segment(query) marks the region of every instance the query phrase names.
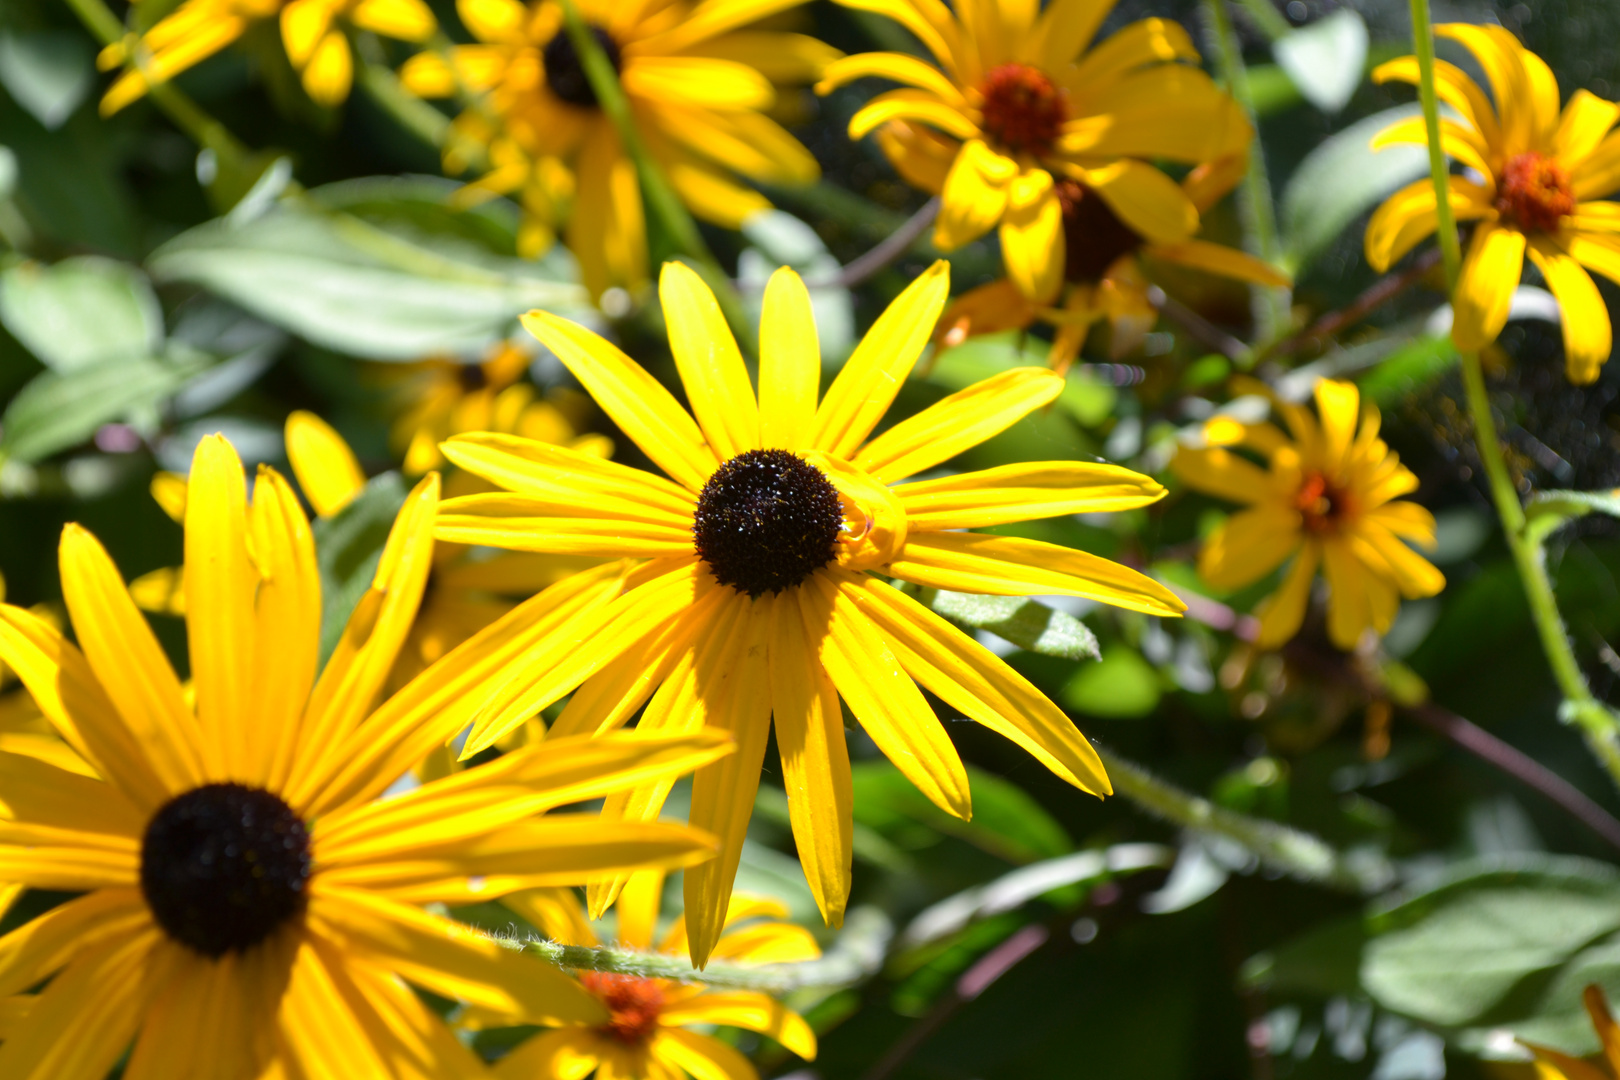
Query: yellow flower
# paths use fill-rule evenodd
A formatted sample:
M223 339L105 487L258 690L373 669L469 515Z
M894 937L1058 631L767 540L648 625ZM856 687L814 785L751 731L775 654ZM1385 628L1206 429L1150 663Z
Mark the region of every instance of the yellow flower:
M667 478L544 444L498 435L463 435L444 444L448 459L507 490L445 501L436 534L442 539L523 550L644 559L613 604L570 623L545 649L529 654L469 737L469 754L579 686L552 731L569 734L613 729L646 704L641 730L719 728L735 733L743 749L723 766L696 773L690 818L721 838L721 857L684 878L693 959L702 964L716 944L754 800L773 711L798 852L825 918L840 923L848 894L853 810L839 696L906 777L944 810L965 819L971 811L965 768L916 683L1026 749L1065 780L1096 795L1111 790L1098 757L1067 717L992 653L878 575L936 588L1002 595L1067 594L1155 614L1180 614L1184 605L1151 578L1093 555L1034 540L960 531L1042 517L1143 506L1163 497L1157 482L1120 467L1076 462L1023 464L900 484L1002 431L1058 396L1064 381L1044 368L1013 369L959 392L869 440L926 344L948 292L948 267L941 261L922 275L880 316L817 406L820 355L808 291L791 270L777 271L764 293L759 395L712 294L692 270L666 263L659 288L674 359L696 420L637 363L583 327L539 311L523 319ZM653 820L670 788L660 783L608 801L608 815ZM603 911L618 886L593 886L592 910Z
M98 66L106 71L125 65L133 54L139 66L123 74L102 98L101 114L111 115L144 95L152 82L165 82L238 40L256 24L279 16L281 35L289 59L311 99L326 107L345 101L352 84L354 63L344 29L345 25L410 42L425 42L438 28L432 12L423 0L187 0L143 35L108 45L98 57Z
M1620 1075L1620 1026L1616 1023L1603 990L1595 983L1584 988L1583 1001L1601 1045L1605 1069L1545 1046L1524 1042L1534 1055L1537 1080L1613 1080Z
M0 605L0 649L60 736L95 772L91 777L26 756L0 752L0 882L81 894L0 938L0 1000L50 980L0 1050L0 1074L11 1080L100 1080L128 1049L128 1080L253 1080L258 1076L475 1077L481 1065L405 983L484 1007L601 1023L607 1011L574 981L420 905L455 904L632 869L684 864L708 854L709 841L676 826L612 824L587 815L536 815L713 760L725 747L707 739L558 740L391 798L380 798L399 776L465 724L511 656L581 604L599 603L615 582L611 573L549 591L372 709L415 610L429 564L438 480L430 475L411 494L391 531L375 577L323 671L316 671L322 600L309 526L288 485L273 470L260 469L249 505L240 459L219 435L201 441L190 474L186 513L187 619L193 704L98 540L76 524L63 531L60 578L79 646L25 610Z
M846 6L886 15L912 32L932 53L939 66L899 53L862 53L830 64L816 90L823 92L862 76L878 76L904 85L869 102L851 121L848 135L856 140L877 129L882 149L907 181L943 199L933 238L940 250L951 251L997 227L1009 279L1030 299L1049 304L1061 290L1068 250L1062 221L1065 178L1097 196L1115 217L1154 243L1179 244L1198 230L1198 210L1173 180L1141 158L1196 164L1242 152L1253 134L1240 108L1201 71L1175 61L1199 58L1187 33L1174 21L1150 18L1131 24L1088 51L1095 32L1113 5L1111 0L1055 0L1037 15L1037 5L1015 0L963 0L953 13L937 0L838 0Z
M803 0L710 0L649 5L580 0L579 10L617 70L639 134L684 203L700 218L729 229L770 204L758 192L737 182L735 176L777 183L807 183L820 174L807 150L765 113L775 103L775 84L810 81L837 51L803 35L740 29ZM560 158L578 174L566 239L594 296L615 285L635 290L646 282L648 256L639 182L612 123L601 110L562 22L561 6L551 0L457 0L460 18L480 44L454 48L448 58L426 53L413 57L401 72L406 87L425 97L449 97L462 88L488 96L457 121L460 135L489 146L492 165L503 178L489 182L494 190L517 191L538 160Z
M666 1080L687 1075L742 1080L758 1080L753 1065L727 1043L684 1028L690 1025L716 1025L742 1028L767 1035L804 1059L815 1059L816 1037L804 1019L763 992L711 990L700 984L585 971L578 974L582 984L605 1004L611 1016L606 1024L569 1024L526 1041L494 1067L497 1080L578 1080L596 1069L600 1077L624 1080ZM813 939L802 927L780 921L788 912L777 900L739 896L733 897L713 956L738 964L782 963L813 959L821 954ZM619 945L669 954L685 952L687 935L684 917L678 917L654 947L654 930L658 919L664 874L653 870L632 875L617 902ZM593 947L600 944L572 890L552 889L515 894L502 901L554 941Z
M1147 263L1166 263L1261 285L1288 286L1292 279L1268 264L1241 251L1199 239L1157 244L1124 224L1106 202L1072 179L1057 181L1064 241L1063 290L1058 307L1047 307L1028 298L1010 278L994 281L964 294L945 311L936 334L936 344L949 348L975 335L1025 328L1038 319L1057 327L1048 363L1061 374L1075 361L1093 324L1107 320L1111 330L1110 353L1117 360L1136 350L1157 320L1157 310L1148 297ZM1245 156L1235 155L1196 167L1181 183L1182 191L1201 214L1216 203L1240 180L1248 161Z
M1442 150L1467 170L1449 178L1449 202L1457 220L1476 222L1453 297L1453 339L1459 349L1473 352L1493 343L1504 326L1527 252L1560 304L1568 378L1576 384L1592 383L1611 352L1612 330L1606 308L1588 270L1620 282L1620 203L1595 200L1620 188L1620 133L1609 133L1620 115L1620 105L1577 90L1560 115L1558 83L1546 64L1501 27L1443 23L1434 32L1468 47L1488 76L1496 108L1472 79L1450 63L1436 62L1436 93L1461 119L1440 119ZM1364 235L1368 262L1381 273L1436 229L1437 198L1427 178L1395 193L1376 210ZM1375 148L1398 143L1428 144L1421 116L1387 128L1372 142ZM1417 59L1408 56L1382 65L1373 74L1375 81L1418 82Z
M1369 627L1382 634L1392 625L1402 595L1410 599L1435 595L1445 586L1442 574L1403 541L1434 547L1435 519L1425 507L1396 497L1417 489L1417 479L1378 436L1380 418L1375 406L1363 406L1354 384L1323 379L1314 391L1320 421L1301 405L1276 402L1293 438L1269 423L1245 424L1221 418L1206 426L1207 449L1181 448L1171 463L1172 472L1191 487L1250 507L1227 520L1205 543L1198 573L1213 586L1235 590L1260 579L1292 555L1294 559L1281 587L1260 609L1259 646L1274 649L1293 637L1301 625L1317 568L1324 568L1330 591L1327 624L1330 637L1340 648L1353 649ZM1229 451L1226 446L1244 446L1269 460L1268 471Z

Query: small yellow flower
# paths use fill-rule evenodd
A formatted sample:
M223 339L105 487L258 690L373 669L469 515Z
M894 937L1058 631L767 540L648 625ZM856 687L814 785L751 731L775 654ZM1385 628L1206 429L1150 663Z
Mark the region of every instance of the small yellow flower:
M1568 378L1575 384L1592 383L1611 352L1613 328L1589 269L1620 283L1620 203L1595 200L1620 188L1620 133L1609 133L1620 116L1620 105L1577 90L1560 114L1557 82L1548 66L1501 27L1443 23L1434 32L1468 47L1488 76L1496 107L1473 80L1449 62L1436 62L1436 93L1462 120L1440 119L1442 150L1466 170L1449 178L1449 202L1457 220L1476 222L1453 298L1453 339L1459 349L1475 352L1494 342L1504 326L1527 252L1560 305ZM1365 233L1366 256L1375 270L1384 271L1435 230L1437 198L1427 178L1395 193L1376 210ZM1374 148L1400 143L1428 144L1422 117L1413 117L1378 134ZM1374 81L1419 82L1416 58L1406 57L1382 65L1373 72Z
M1174 243L1155 243L1130 228L1097 196L1075 180L1063 179L1057 185L1061 207L1065 257L1059 307L1047 307L1029 299L1009 278L992 282L964 294L947 309L936 333L936 344L949 348L971 336L1025 328L1039 319L1057 328L1048 362L1059 373L1065 372L1078 355L1091 328L1099 322L1110 324L1110 354L1117 360L1136 350L1157 320L1157 310L1148 298L1148 267L1154 263L1170 264L1261 285L1288 286L1290 277L1244 252L1207 241L1191 238ZM1182 190L1201 213L1222 199L1243 175L1247 157L1235 156L1198 166L1181 183Z
M143 35L106 46L97 59L102 71L121 67L134 55L139 66L123 74L102 98L101 113L109 116L143 96L152 82L165 82L238 40L255 24L279 17L281 35L289 59L310 98L322 105L331 107L344 102L352 86L354 62L344 28L348 26L411 42L426 42L438 28L432 12L423 0L187 0Z
M991 377L871 437L925 347L948 293L948 267L941 261L924 273L880 316L817 405L821 361L808 290L792 270L778 270L764 292L758 393L713 295L692 269L666 263L659 288L673 356L693 412L689 413L641 366L583 327L539 311L523 319L666 477L505 435L462 435L444 444L447 458L504 490L446 501L437 530L440 539L528 551L642 559L611 607L585 615L514 669L510 686L477 723L464 752L473 753L578 687L552 732L599 732L621 726L645 704L639 730L689 730L708 725L735 732L743 750L724 767L698 770L690 817L722 838L722 856L684 877L692 957L701 965L716 945L754 801L773 713L798 852L825 919L840 923L851 883L852 792L839 697L905 776L946 812L966 819L970 801L965 768L917 683L1023 748L1075 787L1101 796L1111 790L1095 751L1065 715L1003 661L886 580L999 595L1067 594L1152 614L1177 615L1185 608L1165 586L1129 568L1054 544L964 530L1030 519L1148 505L1164 495L1154 480L1114 465L1074 462L1019 464L904 483L1007 428L1058 396L1064 381L1043 368L1019 368ZM660 783L608 801L607 815L654 820L670 788ZM593 885L592 909L601 912L618 888Z
M575 981L421 905L470 903L522 889L571 884L605 874L688 864L713 850L706 838L669 825L604 822L591 815L539 815L655 776L678 775L727 751L712 738L557 740L383 800L397 777L457 732L501 679L513 649L528 647L580 604L599 604L617 584L612 571L549 591L379 705L381 687L414 615L429 566L438 478L424 478L398 515L374 577L323 671L317 662L323 603L309 525L288 484L272 470L260 469L249 501L240 460L223 437L207 436L196 449L186 502L187 631L192 689L189 696L97 539L76 524L63 530L60 579L78 645L25 610L0 604L0 650L62 739L89 768L75 771L32 756L0 752L0 884L81 894L0 937L0 1001L45 984L0 1047L0 1075L10 1080L100 1080L127 1051L127 1080L252 1080L264 1076L477 1076L483 1067L404 981L477 1006L602 1024L609 1011Z
M1583 1000L1602 1048L1602 1067L1542 1045L1524 1042L1534 1055L1537 1080L1615 1080L1620 1077L1620 1031L1602 988L1594 983L1584 988Z
M1435 595L1445 586L1442 574L1403 541L1410 540L1433 548L1435 523L1431 512L1416 503L1396 498L1417 488L1417 479L1378 436L1380 420L1376 407L1361 405L1358 388L1347 382L1320 380L1314 390L1319 420L1303 406L1277 402L1292 437L1269 423L1245 424L1219 419L1206 427L1207 449L1180 448L1170 467L1189 487L1249 506L1226 522L1205 542L1198 573L1213 586L1235 590L1260 579L1292 555L1294 560L1280 588L1260 609L1259 646L1275 649L1299 630L1318 568L1324 568L1330 591L1327 624L1330 637L1340 648L1353 649L1370 627L1382 635L1392 625L1402 595L1410 599ZM1269 460L1265 471L1225 447L1242 445Z
M638 132L679 196L697 217L731 229L770 202L734 178L794 184L816 180L820 170L810 153L766 113L776 100L775 84L810 82L838 51L804 35L742 29L803 0L712 0L651 5L579 0L579 11L617 70ZM639 182L611 120L601 111L554 0L457 0L460 19L480 44L456 47L447 58L426 52L410 59L401 72L406 87L424 97L449 97L464 89L486 96L456 122L460 136L488 146L497 178L486 181L492 190L526 192L537 177L552 189L534 197L541 206L571 185L544 180L543 160L554 157L568 164L577 176L566 238L593 297L614 285L636 290L646 283L648 255ZM452 155L445 164L453 172L460 155Z
M1037 6L1016 0L966 0L953 12L932 0L839 0L843 5L892 17L920 39L939 66L899 53L862 53L830 64L816 90L823 92L862 76L876 76L904 84L878 97L854 115L848 131L853 139L878 130L881 147L907 181L943 198L933 242L943 251L953 250L998 226L1008 276L1026 297L1046 305L1060 293L1068 251L1063 221L1064 180L1095 196L1129 229L1157 244L1188 242L1198 228L1198 210L1178 185L1144 158L1196 164L1242 152L1253 134L1240 108L1201 71L1176 61L1197 61L1198 53L1179 23L1157 18L1135 22L1088 50L1112 2L1057 0L1037 15Z
M595 1070L599 1077L623 1080L666 1080L686 1076L758 1080L753 1065L727 1043L685 1028L692 1025L720 1025L763 1033L807 1061L816 1057L816 1036L801 1016L762 992L711 990L700 984L585 971L579 981L607 1007L611 1018L604 1024L568 1024L529 1040L495 1065L497 1080L579 1080ZM740 895L733 897L713 957L737 964L787 963L813 959L821 954L812 936L800 926L780 921L788 912L778 900ZM632 875L617 901L618 945L668 954L684 953L688 937L684 917L678 917L654 945L664 878L663 872L649 871ZM573 891L554 889L515 894L502 901L554 941L593 947L600 943ZM534 1021L519 1015L506 1022Z

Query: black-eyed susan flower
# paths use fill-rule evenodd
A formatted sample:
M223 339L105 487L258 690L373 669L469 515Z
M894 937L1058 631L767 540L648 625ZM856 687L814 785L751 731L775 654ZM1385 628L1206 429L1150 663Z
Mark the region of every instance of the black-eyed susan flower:
M136 67L120 76L104 96L100 108L108 116L144 96L151 82L165 82L237 41L254 26L276 18L287 55L309 96L320 105L334 106L346 100L353 81L353 59L345 28L351 27L410 42L426 42L438 27L431 11L423 0L186 0L142 35L109 45L98 56L98 66L106 71L125 65L133 53L139 61Z
M599 1079L664 1080L686 1076L758 1080L753 1064L729 1044L688 1028L697 1024L736 1027L766 1035L806 1060L816 1057L816 1038L803 1018L762 992L707 989L704 985L583 970L578 979L610 1012L606 1024L567 1024L528 1040L496 1064L493 1074L501 1080L577 1080L595 1071ZM778 900L739 895L732 899L713 956L738 965L793 962L819 957L819 947L804 928L782 921L788 911ZM685 917L678 916L661 936L656 935L664 875L652 870L632 875L616 903L618 945L670 954L685 953L687 944ZM574 892L552 888L515 894L502 901L551 939L566 944L590 946L601 944ZM516 1015L507 1022L529 1019Z
M876 130L884 152L907 181L942 198L933 241L942 250L951 251L997 227L1008 276L1026 298L1049 305L1060 293L1069 251L1064 228L1064 200L1092 194L1131 230L1157 244L1188 242L1198 228L1198 210L1180 187L1147 160L1197 164L1244 152L1253 133L1240 108L1201 71L1180 61L1197 61L1198 53L1179 23L1157 18L1137 21L1092 48L1092 38L1113 4L1094 0L1060 0L1044 8L1013 0L986 0L958 6L955 13L931 0L838 0L845 5L896 19L928 48L939 66L899 53L861 53L829 64L817 89L823 92L862 76L875 76L901 83L903 88L880 95L852 117L848 134L857 140Z
M1117 360L1136 350L1157 320L1157 310L1149 298L1149 269L1158 262L1261 285L1288 286L1289 276L1243 251L1193 237L1174 243L1155 243L1127 226L1100 197L1072 179L1057 181L1064 241L1063 288L1054 308L1030 300L1010 279L994 281L964 294L945 311L936 334L936 344L949 348L975 335L1026 327L1039 320L1056 328L1049 363L1060 375L1073 363L1093 326L1106 321L1110 328L1110 354ZM1181 188L1200 213L1215 205L1240 180L1248 160L1240 154L1196 167L1181 181Z
M1504 326L1526 254L1541 272L1560 307L1568 378L1576 384L1592 383L1612 350L1612 325L1590 271L1620 282L1620 203L1599 200L1620 188L1620 134L1609 131L1620 117L1620 106L1579 89L1560 113L1557 79L1543 61L1501 27L1443 23L1434 32L1466 46L1486 73L1495 103L1461 70L1441 60L1435 64L1436 93L1459 117L1440 120L1442 151L1465 169L1449 178L1449 202L1456 220L1476 222L1454 292L1452 337L1458 348L1474 352L1494 342ZM1364 236L1368 262L1381 273L1436 229L1437 196L1427 178L1397 191L1375 211ZM1379 133L1373 146L1428 141L1422 118L1418 116ZM1374 81L1419 82L1416 58L1406 57L1382 65L1373 72Z
M1117 466L1077 462L1019 464L902 484L1005 429L1058 396L1064 381L1046 368L1016 368L968 388L871 438L927 342L949 291L945 263L932 266L881 315L818 404L819 348L807 290L791 270L778 270L764 292L758 394L713 296L692 270L666 263L659 289L674 357L696 420L642 367L585 328L539 311L524 320L667 478L540 443L499 435L466 435L444 444L448 459L505 490L446 501L437 532L442 539L521 550L644 558L612 605L573 622L513 670L513 683L476 725L466 747L471 753L578 686L554 732L610 731L645 705L640 730L693 730L708 725L735 733L741 749L726 765L696 773L690 819L721 837L721 857L684 878L692 957L701 965L716 947L774 715L798 852L825 918L840 923L850 881L851 783L839 698L907 778L945 811L966 818L971 806L965 768L917 684L1024 748L1070 783L1099 796L1111 790L1096 753L1067 717L1010 667L884 578L930 587L1000 595L1067 594L1154 614L1178 615L1184 607L1166 588L1132 569L1054 544L964 530L1056 515L1144 506L1164 495L1155 481ZM607 814L642 821L656 817L670 786L660 783L608 801ZM602 911L616 887L593 890L593 910Z
M1427 508L1399 497L1418 488L1417 479L1379 437L1380 416L1375 407L1363 403L1354 384L1324 379L1315 384L1316 417L1302 405L1276 401L1289 433L1269 423L1243 424L1223 417L1206 426L1207 449L1180 448L1170 466L1175 475L1190 487L1249 507L1223 523L1205 543L1198 565L1200 576L1218 588L1240 588L1259 580L1292 556L1293 561L1280 587L1261 608L1258 645L1274 649L1293 637L1301 625L1318 569L1324 571L1329 588L1327 630L1335 645L1354 649L1369 628L1382 635L1393 624L1401 596L1411 599L1435 595L1445 586L1443 575L1405 541L1434 547L1435 520ZM1261 455L1269 466L1263 469L1227 447L1242 447Z
M392 697L373 707L415 610L429 564L438 480L426 477L403 506L374 576L323 671L316 667L322 604L311 531L290 487L272 470L260 469L250 505L239 458L223 438L203 439L190 472L185 531L190 697L96 538L75 524L63 531L60 578L78 646L25 610L0 605L0 655L15 669L52 725L95 775L0 751L0 882L81 894L0 938L0 1001L48 981L0 1048L0 1074L11 1080L101 1080L126 1051L128 1080L253 1080L259 1076L426 1077L478 1075L481 1066L407 984L477 1005L601 1023L607 1010L574 981L420 905L457 903L633 867L682 864L707 853L705 838L661 824L627 827L581 815L538 816L546 810L710 761L725 748L710 740L559 740L384 800L378 797L429 750L454 734L507 659L572 611L616 593L612 571L549 591Z
M1613 1080L1620 1075L1620 1031L1602 988L1596 984L1588 984L1583 991L1583 1000L1601 1047L1601 1065L1577 1058L1547 1046L1521 1041L1534 1055L1536 1080Z
M837 52L804 35L743 29L760 19L797 5L803 0L712 0L645 5L582 0L578 9L618 72L638 133L682 200L698 217L730 229L770 203L736 177L780 183L807 183L820 175L815 159L766 112L776 100L775 84L809 82ZM638 179L611 120L601 110L554 0L458 0L458 13L479 44L454 48L448 57L420 53L401 70L405 86L425 97L448 97L462 89L486 95L457 129L464 137L488 144L505 191L517 190L546 158L561 159L577 174L566 240L579 260L585 285L598 297L609 285L636 289L647 281L646 232Z

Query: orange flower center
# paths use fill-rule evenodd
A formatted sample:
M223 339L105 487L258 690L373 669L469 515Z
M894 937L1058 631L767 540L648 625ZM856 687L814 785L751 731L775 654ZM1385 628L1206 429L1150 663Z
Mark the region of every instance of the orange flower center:
M610 1020L597 1030L628 1046L643 1044L654 1032L664 1004L664 990L660 981L619 974L584 971L579 973L581 984L604 1003L610 1012Z
M983 129L1011 153L1045 154L1050 151L1068 117L1068 111L1064 93L1046 74L1025 64L1007 63L992 69L981 83Z
M1065 244L1065 279L1079 284L1099 282L1111 265L1120 257L1136 250L1142 244L1142 238L1124 224L1094 191L1071 179L1059 179L1056 185L1056 193L1061 207Z
M1504 219L1527 231L1551 232L1556 230L1561 220L1575 211L1576 201L1567 170L1556 161L1536 152L1528 152L1516 156L1507 163L1500 182L1495 206Z
M1334 484L1319 471L1306 474L1293 503L1302 516L1304 528L1315 535L1336 531L1351 511L1352 503L1348 493Z

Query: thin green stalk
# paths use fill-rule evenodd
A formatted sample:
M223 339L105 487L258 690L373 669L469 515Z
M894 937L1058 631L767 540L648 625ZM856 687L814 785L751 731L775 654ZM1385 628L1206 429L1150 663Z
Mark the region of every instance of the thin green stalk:
M1274 203L1259 134L1258 122L1247 72L1224 0L1204 0L1220 74L1229 91L1247 116L1256 134L1249 147L1249 165L1238 193L1238 208L1247 246L1259 258L1274 265L1280 265L1281 247ZM1256 318L1260 341L1274 341L1289 330L1291 293L1288 289L1257 286Z
M190 97L167 82L150 77L144 47L137 46L128 51L125 65L148 76L147 94L166 115L197 144L214 152L224 169L237 172L246 165L250 152L226 127L198 106ZM67 0L69 5L91 33L104 45L114 44L126 38L126 28L102 0Z
M1620 718L1592 694L1557 607L1555 591L1546 567L1542 533L1527 530L1526 514L1504 460L1477 352L1462 352L1460 364L1477 446L1507 542L1526 593L1527 602L1552 674L1565 700L1560 718L1578 726L1594 754L1620 786ZM1435 58L1433 31L1428 0L1409 0L1415 49L1420 75L1419 89L1428 143L1431 177L1437 200L1437 236L1450 295L1455 296L1461 263L1460 243L1449 199L1449 169L1440 142L1439 114L1434 80Z
M743 351L757 354L757 336L728 277L709 249L696 224L641 139L616 70L572 0L561 0L566 29L601 110L615 126L626 153L636 166L643 198L650 217L658 221L677 249L687 257L712 290Z
M1175 824L1231 840L1254 854L1264 864L1303 880L1350 892L1369 893L1387 887L1394 879L1393 869L1379 856L1353 860L1315 836L1275 822L1250 817L1222 807L1157 778L1141 766L1099 747L1098 752L1117 793L1130 799L1144 809Z
M1269 39L1274 42L1291 32L1292 28L1284 15L1268 0L1238 0L1241 7Z
M817 960L752 966L717 962L700 971L694 970L685 955L656 953L618 947L586 947L547 941L506 942L559 967L649 978L660 978L781 995L804 989L834 989L856 984L876 974L882 966L893 928L889 918L876 908L864 907L851 910L833 948Z

